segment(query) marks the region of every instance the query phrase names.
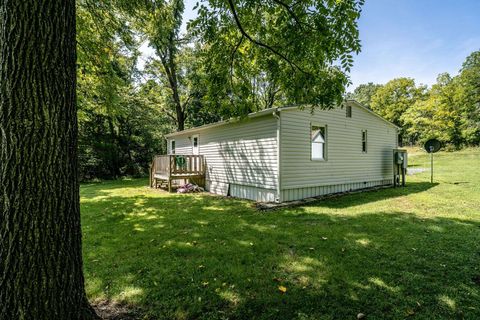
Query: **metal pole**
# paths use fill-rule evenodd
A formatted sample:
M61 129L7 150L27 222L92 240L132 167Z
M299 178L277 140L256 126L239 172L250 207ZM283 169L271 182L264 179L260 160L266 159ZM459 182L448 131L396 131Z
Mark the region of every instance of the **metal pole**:
M431 182L433 185L433 169L434 171L433 166L433 152L430 153L431 157Z

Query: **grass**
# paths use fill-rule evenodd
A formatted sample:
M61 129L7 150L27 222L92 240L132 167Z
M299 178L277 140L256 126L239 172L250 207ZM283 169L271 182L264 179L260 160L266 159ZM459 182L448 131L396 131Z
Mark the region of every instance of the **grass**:
M470 149L453 153L440 153L435 156L436 184L429 184L429 171L408 177L408 187L350 195L305 206L264 213L254 210L250 202L207 195L178 195L147 189L147 180L131 180L86 184L81 186L81 203L84 244L84 257L87 293L92 301L104 300L123 303L140 309L144 319L356 319L358 313L364 313L368 319L457 319L480 319L480 149ZM429 167L429 157L416 152L409 160L413 167ZM278 289L284 286L287 290L284 294Z

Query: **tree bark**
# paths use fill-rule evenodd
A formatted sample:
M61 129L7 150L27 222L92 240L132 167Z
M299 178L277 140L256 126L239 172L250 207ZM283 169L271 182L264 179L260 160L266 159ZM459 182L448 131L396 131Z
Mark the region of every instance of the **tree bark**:
M172 98L174 102L175 106L175 110L177 126L177 131L181 131L184 130L185 120L185 112L181 102L180 97L178 91L178 84L177 73L176 69L175 60L172 55L173 55L172 50L168 49L170 52L164 55L160 55L162 64L166 73L170 88L172 91ZM168 56L168 62L166 56Z
M88 303L85 293L82 260L77 158L76 78L75 0L51 0L47 1L27 0L0 0L0 319L89 319L98 318Z

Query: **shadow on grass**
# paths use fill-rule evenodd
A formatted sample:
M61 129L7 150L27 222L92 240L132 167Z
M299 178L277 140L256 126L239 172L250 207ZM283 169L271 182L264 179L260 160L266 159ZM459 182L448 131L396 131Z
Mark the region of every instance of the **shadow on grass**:
M409 195L426 191L438 185L438 183L422 182L408 182L405 187L390 188L366 191L361 193L355 194L353 196L347 195L331 199L321 200L312 204L315 206L334 208L347 208L353 206L357 206L375 202Z
M467 220L439 218L420 219L406 212L394 211L362 212L354 216L338 215L328 208L342 208L402 195L409 189L393 189L354 195L315 204L318 210L314 215L302 207L262 214L252 209L249 202L201 195L157 195L150 192L132 196L111 195L112 188L102 187L102 195L98 197L82 194L85 269L89 296L93 299L124 301L141 308L146 318L177 319L353 319L360 311L371 319L402 318L413 315L420 319L443 318L480 318L480 288L473 280L480 272L480 226ZM423 184L415 184L416 193L429 188ZM334 203L344 201L351 203L343 207ZM285 294L278 290L279 285L288 288Z

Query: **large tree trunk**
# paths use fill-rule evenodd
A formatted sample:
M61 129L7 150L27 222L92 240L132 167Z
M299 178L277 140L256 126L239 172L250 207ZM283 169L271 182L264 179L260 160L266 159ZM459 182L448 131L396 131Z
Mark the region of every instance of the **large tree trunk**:
M182 105L178 91L178 81L175 60L172 55L171 51L170 49L169 57L168 61L164 54L160 54L162 64L166 73L170 88L172 91L172 99L175 105L175 110L177 125L177 131L183 131L185 123L185 112Z
M51 0L47 1L29 0L0 0L0 319L91 319L96 317L86 298L83 279L77 162L76 81L75 4L75 0Z

